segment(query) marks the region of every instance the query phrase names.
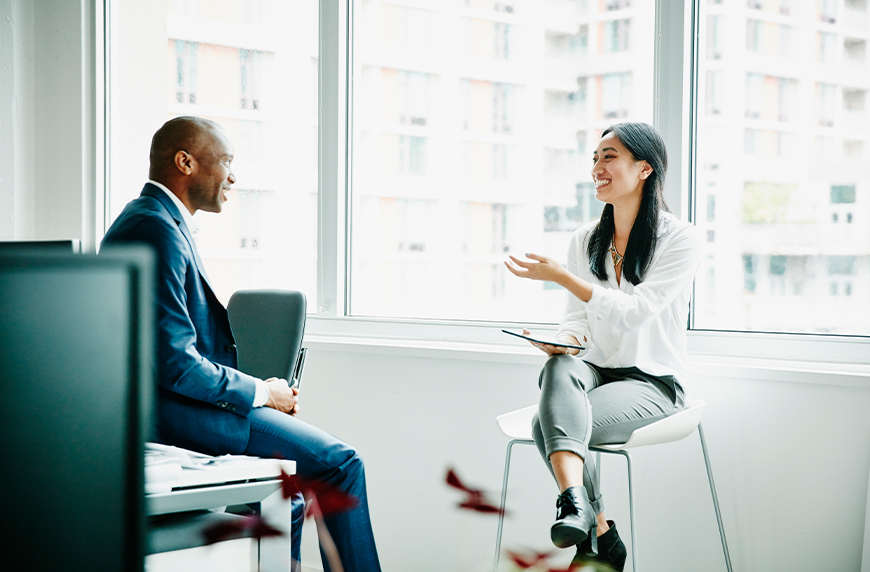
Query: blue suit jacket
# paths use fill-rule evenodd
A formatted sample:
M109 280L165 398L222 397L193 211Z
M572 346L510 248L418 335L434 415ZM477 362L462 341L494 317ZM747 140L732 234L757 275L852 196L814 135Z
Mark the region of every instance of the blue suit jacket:
M158 383L156 398L156 438L162 442L211 454L241 453L247 445L250 428L248 418L256 390L256 379L237 370L235 347L226 309L216 297L210 285L190 232L175 204L162 189L148 183L138 198L128 204L109 229L102 242L102 248L119 243L147 243L155 249L157 261L157 337Z

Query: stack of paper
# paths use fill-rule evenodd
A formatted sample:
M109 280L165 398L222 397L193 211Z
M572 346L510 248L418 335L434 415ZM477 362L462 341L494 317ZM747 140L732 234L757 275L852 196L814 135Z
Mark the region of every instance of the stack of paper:
M175 489L234 482L277 478L283 469L287 474L295 473L295 461L262 458L240 455L226 455L215 457L176 447L154 443L145 443L145 494L165 493Z

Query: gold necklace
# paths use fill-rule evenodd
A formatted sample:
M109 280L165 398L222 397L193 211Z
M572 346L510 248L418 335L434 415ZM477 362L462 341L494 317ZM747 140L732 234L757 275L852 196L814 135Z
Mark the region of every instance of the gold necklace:
M613 237L610 245L609 252L611 253L614 267L620 264L624 260L624 256L619 254L615 246Z

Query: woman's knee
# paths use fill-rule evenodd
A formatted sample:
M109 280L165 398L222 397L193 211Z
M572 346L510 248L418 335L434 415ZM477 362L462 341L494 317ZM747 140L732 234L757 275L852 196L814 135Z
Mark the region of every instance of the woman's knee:
M581 378L577 376L577 367L587 367L585 363L567 354L556 354L549 357L542 368L539 380L539 386L542 390L544 385L550 383L564 383L573 380L579 381L579 385L585 389L585 381Z
M571 362L574 358L566 354L556 354L549 357L542 368L540 377L542 381L546 378L562 377L567 369Z

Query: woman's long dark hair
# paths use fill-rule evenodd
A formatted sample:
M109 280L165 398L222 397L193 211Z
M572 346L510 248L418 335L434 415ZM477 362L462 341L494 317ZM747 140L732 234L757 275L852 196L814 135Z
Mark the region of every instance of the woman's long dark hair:
M664 199L663 189L667 166L667 153L663 139L653 127L644 123L625 122L612 125L603 131L602 138L612 131L636 161L645 160L652 168L652 172L644 182L640 206L629 236L623 262L622 275L634 285L640 284L649 267L655 248L660 209L671 212ZM606 204L597 224L588 238L587 251L591 272L603 282L608 278L605 261L615 234L613 204Z

